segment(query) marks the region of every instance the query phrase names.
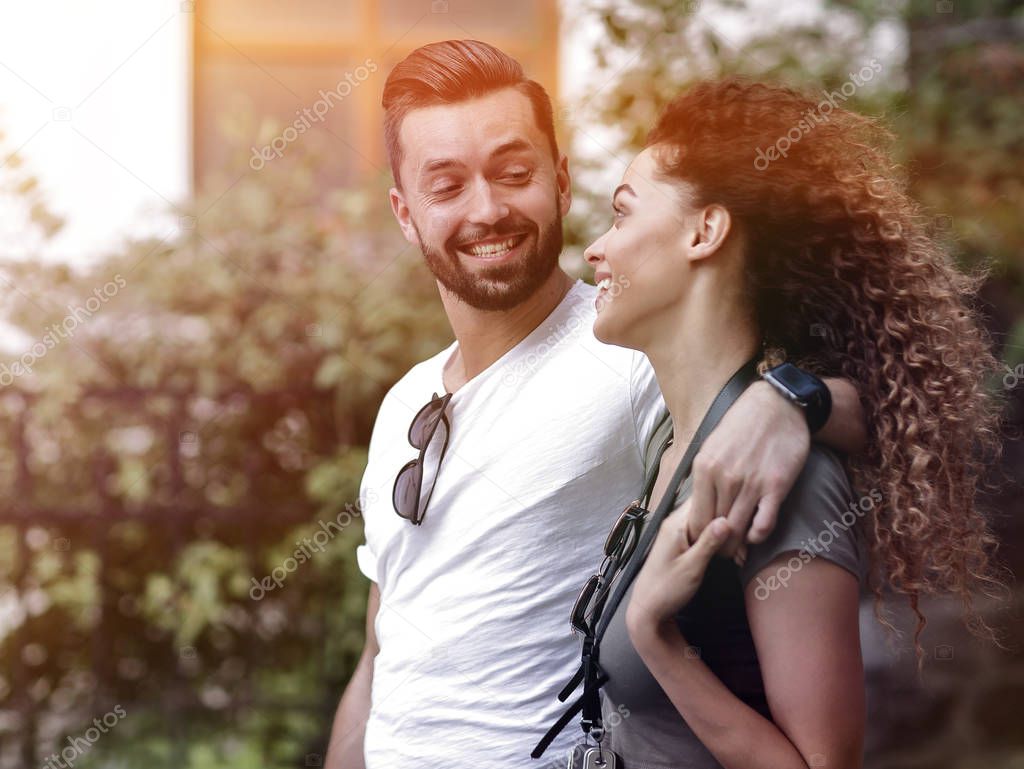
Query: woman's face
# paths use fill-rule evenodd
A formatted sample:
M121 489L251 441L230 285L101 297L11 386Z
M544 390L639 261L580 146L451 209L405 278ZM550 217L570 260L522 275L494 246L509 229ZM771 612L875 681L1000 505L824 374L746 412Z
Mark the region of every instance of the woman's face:
M598 314L594 328L595 336L604 342L643 350L652 332L670 309L677 307L684 297L690 268L687 256L688 245L693 243L694 231L692 227L695 212L681 186L660 179L656 175L656 162L649 147L639 154L630 164L613 196L614 221L609 229L585 250L584 257L595 268L595 279L600 289L597 301Z

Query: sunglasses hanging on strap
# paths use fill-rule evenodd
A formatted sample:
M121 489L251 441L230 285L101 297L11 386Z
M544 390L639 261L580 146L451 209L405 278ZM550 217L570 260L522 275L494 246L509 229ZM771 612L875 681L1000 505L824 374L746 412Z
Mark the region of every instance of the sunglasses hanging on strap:
M597 590L589 590L591 582L604 582L607 589L621 566L622 574L613 591L599 599L600 604L586 621L582 621L588 607L579 605L585 599L582 594L573 610L573 627L583 634L581 666L558 695L559 701L565 702L583 682L583 692L546 733L531 753L532 759L541 757L553 740L577 714L582 713L581 724L585 739L592 736L598 743L596 747L577 746L570 758L570 769L580 769L596 759L604 769L622 768L622 760L610 751L602 752L601 741L604 735L599 690L609 680L599 663L600 642L615 612L643 564L663 520L673 510L677 490L690 474L693 461L702 444L727 411L749 385L757 379L757 356L736 371L716 396L696 431L656 510L635 545L628 548L636 557L615 557L606 544L606 567L588 581L586 603L590 602ZM652 472L645 487L645 496L650 493L656 473Z

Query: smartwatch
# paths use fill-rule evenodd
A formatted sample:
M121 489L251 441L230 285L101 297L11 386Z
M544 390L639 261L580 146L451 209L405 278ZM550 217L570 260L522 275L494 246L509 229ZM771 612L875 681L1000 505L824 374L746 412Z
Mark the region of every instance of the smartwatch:
M824 382L816 376L789 363L784 363L766 371L761 377L786 398L801 408L804 414L811 434L815 433L827 422L831 412L832 404L831 394Z

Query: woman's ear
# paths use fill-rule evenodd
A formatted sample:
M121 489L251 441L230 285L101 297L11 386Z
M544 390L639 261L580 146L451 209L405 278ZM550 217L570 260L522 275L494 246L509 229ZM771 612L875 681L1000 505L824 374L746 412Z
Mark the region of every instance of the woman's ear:
M731 216L726 208L718 204L712 204L701 209L696 215L690 248L690 260L696 260L703 259L711 256L718 252L724 245L732 229L732 221Z

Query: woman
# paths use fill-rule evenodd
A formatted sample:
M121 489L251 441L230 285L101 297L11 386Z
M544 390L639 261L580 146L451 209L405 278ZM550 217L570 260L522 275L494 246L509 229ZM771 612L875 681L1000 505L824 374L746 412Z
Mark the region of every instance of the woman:
M842 458L818 446L780 512L778 526L767 541L752 546L742 567L714 554L730 533L724 518L690 532L685 482L676 497L635 580L612 614L600 647L600 666L609 678L603 689L606 742L630 767L841 768L861 766L865 711L858 623L859 589L868 585L879 601L883 585L907 597L918 618L915 646L924 623L917 601L923 593L952 592L964 601L968 626L979 635L993 635L971 605L972 589L998 586L989 554L995 542L974 505L974 489L984 466L984 452L996 452L995 408L982 383L996 364L969 303L977 282L960 274L928 232L924 219L899 182L882 144L885 134L866 118L836 108L824 115L814 101L788 89L731 79L697 84L669 104L613 196L614 224L585 252L601 290L595 333L603 341L644 351L652 363L671 414L648 448L654 488L641 507L655 511L692 436L719 389L745 361L778 349L801 368L858 382L871 433L871 448L846 467Z

